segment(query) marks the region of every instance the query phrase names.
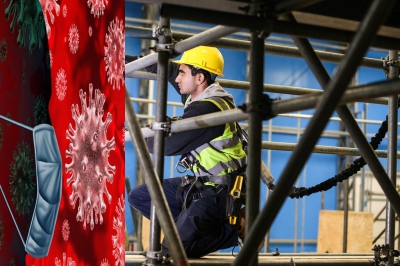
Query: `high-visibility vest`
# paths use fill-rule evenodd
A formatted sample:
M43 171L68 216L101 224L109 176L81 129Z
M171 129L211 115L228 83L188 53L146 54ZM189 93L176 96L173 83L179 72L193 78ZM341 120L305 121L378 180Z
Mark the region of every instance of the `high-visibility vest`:
M191 159L193 165L192 170L196 176L222 176L234 171L242 167L246 164L246 155L242 147L242 144L239 138L237 131L236 123L233 122L225 124L224 134L202 145L190 152L192 158ZM199 101L209 101L216 105L221 111L230 110L233 105L233 102L227 103L231 99L220 97L213 97L202 99ZM190 95L186 102L185 107L190 97Z

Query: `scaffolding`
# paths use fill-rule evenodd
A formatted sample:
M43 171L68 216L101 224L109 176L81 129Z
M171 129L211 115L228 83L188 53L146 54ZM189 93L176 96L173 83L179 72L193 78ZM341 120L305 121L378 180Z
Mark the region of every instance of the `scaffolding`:
M244 111L240 109L225 111L218 115L205 115L170 123L170 133L223 124L234 121L247 120L250 140L248 150L247 189L255 192L260 191L258 175L261 164L262 122L279 114L314 108L315 112L297 145L290 148L294 150L291 156L264 208L259 213L259 193L252 193L246 197L246 243L235 258L226 263L232 265L254 265L266 263L270 265L280 265L288 262L265 262L263 256L256 256L259 243L271 226L291 189L311 153L324 148L315 146L335 109L362 156L367 163L387 198L386 242L390 249L394 249L394 228L395 214L400 215L400 197L395 188L397 171L397 106L400 89L398 77L398 39L386 37L374 37L378 29L388 16L396 1L384 0L373 0L356 32L332 31L328 34L321 29L297 23L291 11L320 2L315 0L291 1L278 1L273 5L263 5L263 1L250 1L248 15L212 10L204 17L197 7L166 3L162 5L160 21L156 36L158 42L156 46L157 53L145 56L126 65L126 77L155 79L151 74L141 72L140 70L154 63L158 63L157 84L157 103L154 129L159 130L141 129L128 92L125 96L126 120L152 200L151 221L151 237L150 250L146 252L147 265L158 265L159 261L155 253L160 249L160 226L169 244L173 260L176 265L189 265L163 194L162 189L165 131L156 126L165 122L167 102L166 98L167 66L171 54L179 54L198 45L211 43L217 46L250 50L250 82L225 81L234 87L249 89L249 100ZM273 102L268 107L269 112L262 114L265 103L260 101L264 91L285 89L263 84L264 54L273 48L280 53L292 56L300 56L304 58L323 89L324 93L297 89L297 95L306 94L295 98ZM367 101L389 104L389 116L388 172L382 167L377 155L368 142L346 104L354 101ZM363 58L366 51L371 46L389 50L388 81L370 84L347 89L358 66L382 68L382 61ZM185 19L217 24L223 24L228 26L217 26L198 34L192 35L175 44L171 42L170 18ZM336 255L328 255L316 263L311 257L302 261L301 265L334 264L343 257L349 259L342 262L348 265L371 265L371 257L377 264L381 253L378 248L374 256L367 255L350 259L344 254ZM345 55L316 52L305 37L327 39L327 35L333 37L327 40L349 42ZM264 40L272 32L290 34L298 49L283 49L265 45ZM223 37L241 30L243 27L251 30L250 42L234 44ZM331 80L320 60L331 60L339 63L336 73ZM143 137L154 136L154 168ZM148 31L137 28L127 28L127 36L149 37ZM191 261L191 265L211 264L204 261ZM388 265L393 265L394 257L390 256L387 261ZM302 255L291 255L290 265L296 265L293 257ZM379 98L388 95L390 100ZM263 147L269 148L268 143L263 143ZM280 16L284 20L275 20Z

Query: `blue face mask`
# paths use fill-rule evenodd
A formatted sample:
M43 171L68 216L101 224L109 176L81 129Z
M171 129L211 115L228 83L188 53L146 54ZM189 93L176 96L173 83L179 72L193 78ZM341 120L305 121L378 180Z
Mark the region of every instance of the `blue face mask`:
M33 135L35 152L37 184L37 196L36 203L27 239L25 244L14 218L1 186L0 189L6 202L22 241L25 245L25 249L27 253L36 258L41 258L47 256L50 248L58 213L62 189L61 158L53 127L46 124L37 125L33 130Z
M37 125L33 130L33 134L35 151L37 183L37 196L36 203L25 247L26 252L33 257L39 258L47 256L51 243L57 218L62 191L61 158L53 127L46 124Z

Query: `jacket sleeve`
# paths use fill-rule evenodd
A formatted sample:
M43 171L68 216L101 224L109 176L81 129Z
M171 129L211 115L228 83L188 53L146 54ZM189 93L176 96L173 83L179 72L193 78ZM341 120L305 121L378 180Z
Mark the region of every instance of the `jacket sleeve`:
M172 156L177 155L181 155L186 154L200 146L223 134L226 125L220 125L218 126L210 127L176 133L166 138L166 144L165 155ZM210 102L200 102L195 102L185 109L185 112L182 117L183 119L206 114L220 111L216 105ZM153 153L154 138L147 138L147 144L150 152Z
M180 90L177 83L176 84L175 80L179 73L179 64L173 63L171 60L169 63L168 80L170 83L181 97L181 102L184 104L188 96L189 95L183 94L183 96L180 92ZM157 73L157 64L154 64L144 68L148 71L152 73Z

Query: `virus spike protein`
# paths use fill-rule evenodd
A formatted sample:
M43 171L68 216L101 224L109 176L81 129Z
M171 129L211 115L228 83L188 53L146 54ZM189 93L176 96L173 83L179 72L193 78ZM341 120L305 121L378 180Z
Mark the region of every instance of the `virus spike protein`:
M104 59L106 64L106 70L108 78L107 80L113 87L113 89L117 88L118 90L122 87L124 83L125 59L125 45L124 22L122 19L120 21L117 16L109 25L108 30L109 34L106 33L105 41L107 45L104 47L105 53Z
M95 95L94 99L92 98L93 86L89 83L89 107L87 106L86 93L81 89L79 93L81 104L82 113L79 113L78 105L72 105L71 109L76 128L74 129L69 123L69 130L66 131L66 138L70 140L69 150L66 150L66 157L72 159L71 163L65 163L65 172L72 175L67 180L67 187L72 183L72 193L70 196L70 204L75 208L76 201L79 199L78 213L76 217L78 221L83 221L83 226L86 230L86 223L90 223L91 231L94 227L94 222L102 224L103 220L102 213L106 212L106 205L103 198L103 193L106 195L110 204L112 198L106 187L106 180L111 183L113 182L113 176L116 171L116 167L109 164L108 159L110 151L116 148L114 137L108 141L106 136L107 130L112 120L112 116L109 112L105 121L102 120L104 112L103 108L105 101L105 96L99 90L95 90Z

